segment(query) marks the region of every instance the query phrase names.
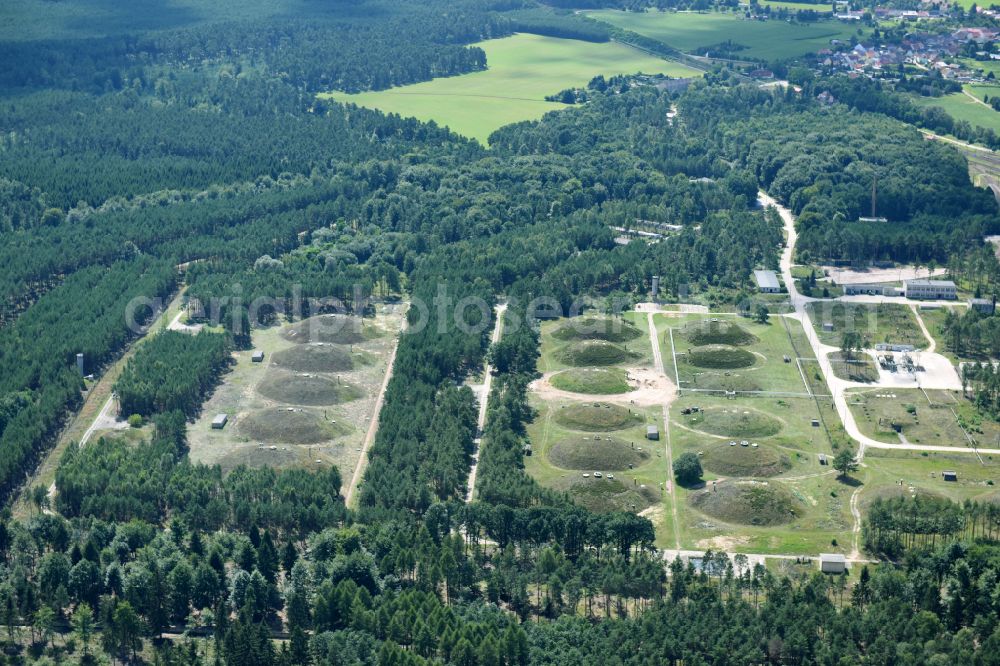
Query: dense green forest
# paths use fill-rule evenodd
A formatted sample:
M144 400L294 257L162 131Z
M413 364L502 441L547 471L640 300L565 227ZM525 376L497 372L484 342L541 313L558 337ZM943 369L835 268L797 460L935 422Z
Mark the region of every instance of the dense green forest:
M708 554L700 568L662 561L649 519L629 513L592 513L538 484L523 471L526 427L535 416L526 397L540 349L534 318L540 296L566 313L577 303L643 299L655 273L667 299L690 293L708 303L733 303L756 267L776 268L783 237L779 218L756 207L758 188L765 188L800 214L802 253L811 257L939 260L976 254L982 234L996 230L996 203L969 183L958 155L884 115L818 106L813 96L759 90L718 69L678 94L625 78L589 91L586 105L497 130L488 149L431 124L316 100L314 91L376 89L481 69L489 64L474 42L518 30L598 41L628 38L580 17L521 1L401 2L360 0L317 3L253 19L169 23L159 5L149 8L151 29L0 43L0 259L0 491L11 500L86 393L74 359L83 352L88 373L99 373L141 334L122 315L133 308L141 325L157 313L137 302L165 303L183 283L193 316L221 327L202 334L160 332L139 347L114 386L123 412L151 418L149 437L110 437L67 448L57 466L54 500L39 486L29 518L0 517L0 634L5 662L117 660L169 664L684 664L994 664L1000 651L994 512L979 506L886 502L865 528L870 547L899 560L863 573L852 589L839 576L782 575ZM187 424L226 369L233 347L248 347L254 327L340 309L366 316L373 300L410 300L410 333L402 337L355 509L343 505L341 469L213 468L188 459ZM464 502L476 433L477 400L466 382L488 356L495 369L473 503ZM658 242L616 243L616 230L651 222L669 229ZM875 175L889 226L859 226ZM504 338L491 348L492 304L507 302ZM932 515L936 533L912 522Z

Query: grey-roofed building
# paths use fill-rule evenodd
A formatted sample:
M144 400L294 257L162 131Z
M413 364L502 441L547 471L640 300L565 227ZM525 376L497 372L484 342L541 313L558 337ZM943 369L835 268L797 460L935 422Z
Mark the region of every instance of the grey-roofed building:
M983 314L990 315L994 314L995 310L995 305L994 300L982 298L971 298L968 303L971 310L973 309Z
M646 433L646 438L650 440L659 440L659 433L657 425L648 425Z
M759 291L763 293L781 293L781 285L775 272L768 270L754 270L754 279Z
M955 283L949 280L912 279L904 282L904 296L911 299L932 300L955 300L957 297L957 289Z
M223 429L226 425L228 421L228 415L224 413L220 413L215 416L212 421L211 425L212 429Z
M842 554L828 554L820 554L820 569L822 573L840 574L846 572L846 557Z
M264 361L265 355L263 351L255 351L252 355L251 359L253 363L261 363Z

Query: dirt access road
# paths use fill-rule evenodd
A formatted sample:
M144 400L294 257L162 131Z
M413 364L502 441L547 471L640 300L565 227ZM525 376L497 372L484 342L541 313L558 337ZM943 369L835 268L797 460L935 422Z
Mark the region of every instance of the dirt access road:
M475 448L473 452L466 499L466 503L470 503L473 499L478 469L481 437L485 426L489 396L491 390L493 369L487 361L484 367L484 380L479 397L479 410L477 422L477 431L475 441ZM491 339L491 345L497 344L502 336L503 318L507 308L507 303L501 303L495 307L495 324Z

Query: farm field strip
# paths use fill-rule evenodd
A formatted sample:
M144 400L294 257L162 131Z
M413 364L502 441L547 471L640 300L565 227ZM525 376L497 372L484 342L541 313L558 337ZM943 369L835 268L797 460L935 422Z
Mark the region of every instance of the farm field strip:
M546 101L545 96L553 95L567 88L584 86L596 75L659 73L677 77L701 76L702 72L673 61L668 61L616 42L596 43L527 34L517 34L510 37L485 41L474 45L486 51L488 69L481 71L384 90L350 95L338 92L322 93L319 97L432 121L486 144L491 133L504 125L539 118L548 112L567 108L572 105Z
M665 12L661 11L631 12L616 10L587 11L588 16L637 33L684 52L689 52L730 41L747 48L735 52L736 59L745 57L772 60L795 57L829 47L831 39L849 40L857 28L832 21L819 21L809 24L792 24L775 20L766 22L745 20L741 14L716 12Z

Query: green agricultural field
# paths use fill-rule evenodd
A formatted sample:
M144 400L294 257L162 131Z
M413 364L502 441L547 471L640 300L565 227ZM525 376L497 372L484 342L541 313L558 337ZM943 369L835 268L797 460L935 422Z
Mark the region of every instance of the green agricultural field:
M889 342L897 344L910 344L919 349L926 348L927 342L910 307L900 304L874 304L819 301L807 304L811 320L821 341L825 344L837 347L841 347L843 332L854 330L860 332L865 347L873 346L878 343ZM833 331L824 331L823 323L832 323Z
M567 108L564 104L545 101L545 97L570 87L583 86L598 74L660 73L678 77L700 76L701 72L675 62L666 61L618 43L595 43L525 34L519 34L506 38L477 43L487 54L488 70L385 90L350 95L334 91L320 96L437 123L485 144L493 131L507 124L539 118L547 112Z
M917 389L870 389L851 391L847 394L847 401L861 431L872 438L889 443L907 442L926 445L968 447L971 441L984 448L997 448L1000 440L1000 425L991 419L982 417L970 402L962 398L958 392L935 390L924 392ZM899 427L899 434L894 429L894 425Z
M934 98L930 97L912 96L913 102L919 107L930 107L934 106L942 108L957 121L965 121L972 125L994 130L1000 133L1000 113L978 100L962 92Z
M773 316L766 325L745 318L730 316L687 315L680 317L658 314L655 319L659 335L665 369L672 379L679 377L682 391L689 389L717 391L770 391L804 394L807 390L796 362L796 348L811 355L799 322Z
M832 454L833 448L823 428L812 427L812 419L818 418L816 403L810 398L782 399L771 397L728 399L688 393L671 405L670 445L674 460L684 452L694 452L703 462L705 485L696 489L675 486L679 536L682 549L724 548L744 552L814 555L818 552L848 552L851 547L850 483L839 480L835 472L818 462L818 453ZM658 533L658 546L673 547L673 532ZM742 446L740 439L746 428L758 429L760 436L747 436L749 446ZM683 410L697 406L700 412L684 415ZM674 515L669 505L667 515Z
M796 24L775 20L765 22L745 20L741 13L685 13L652 11L644 13L604 10L587 13L590 17L608 22L618 27L630 30L685 52L692 52L730 40L747 48L738 52L739 56L768 60L777 60L797 57L829 47L831 39L849 40L851 36L856 36L856 27L829 20L808 24Z

